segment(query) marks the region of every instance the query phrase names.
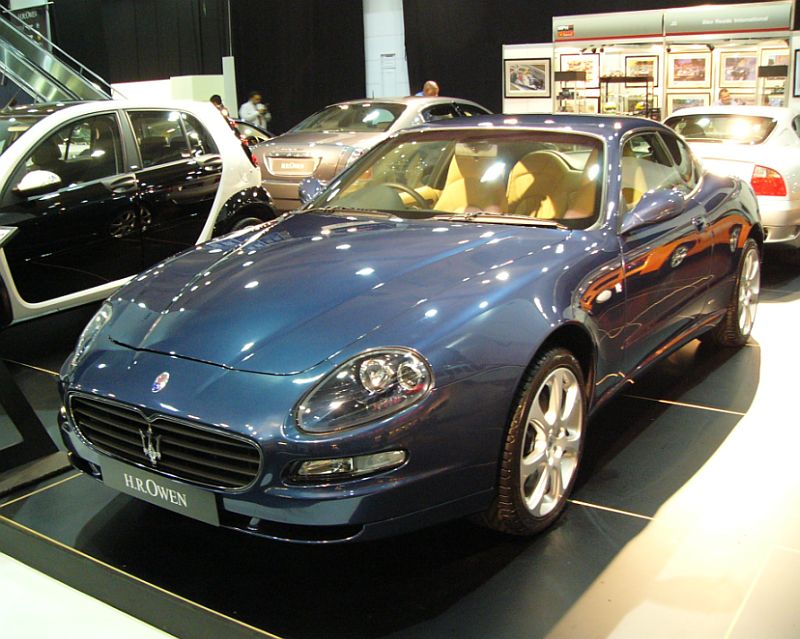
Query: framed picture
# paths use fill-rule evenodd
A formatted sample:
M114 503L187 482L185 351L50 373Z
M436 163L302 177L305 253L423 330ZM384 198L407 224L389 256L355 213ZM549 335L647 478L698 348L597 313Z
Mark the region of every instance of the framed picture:
M693 52L691 53L675 53L669 54L667 73L667 87L672 88L710 88L711 82L711 52Z
M549 98L551 94L551 60L547 58L538 58L536 59L510 59L504 60L504 97L509 98Z
M666 95L667 103L667 113L670 114L675 111L682 108L709 106L710 102L710 93L670 93Z
M758 60L756 52L752 51L720 52L720 68L719 87L736 87L755 86L757 75Z
M794 67L793 90L793 97L800 97L800 50L794 50Z
M630 77L637 76L652 77L654 87L659 87L659 59L657 55L633 55L629 56L625 56L625 76ZM626 87L635 86L642 86L638 83L626 83Z
M560 57L560 71L586 71L586 77L585 88L599 88L600 54L562 54Z
M769 66L784 65L789 65L789 51L786 49L775 48L777 49L761 49L761 65Z
M658 96L653 95L649 95L649 105L646 100L646 96L643 94L629 94L624 97L624 112L634 114L645 112L648 108L652 109L658 107Z

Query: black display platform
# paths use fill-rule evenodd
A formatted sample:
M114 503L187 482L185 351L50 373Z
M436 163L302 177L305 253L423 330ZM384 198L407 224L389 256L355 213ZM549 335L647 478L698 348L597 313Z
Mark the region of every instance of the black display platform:
M721 352L691 343L665 361L598 414L591 423L575 498L555 527L531 540L505 538L461 520L395 538L360 544L313 547L273 542L207 526L117 493L87 477L71 473L44 483L36 491L0 501L0 551L179 637L392 638L460 637L531 638L546 636L628 543L645 529L654 513L710 458L749 408L759 381L760 351L756 343L736 351ZM28 363L13 372L40 415L54 410L54 377L30 369L56 359L52 350L11 356L0 342L0 357ZM781 270L769 276L775 287L763 294L768 302L800 298L800 278ZM65 338L64 357L75 334Z

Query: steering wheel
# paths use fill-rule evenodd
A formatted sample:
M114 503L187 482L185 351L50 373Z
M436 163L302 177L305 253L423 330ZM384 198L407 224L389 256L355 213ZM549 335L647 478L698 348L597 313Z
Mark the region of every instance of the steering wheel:
M419 192L405 185L400 183L387 182L382 185L394 189L400 192L405 193L411 196L419 207L425 209L429 209L430 205Z

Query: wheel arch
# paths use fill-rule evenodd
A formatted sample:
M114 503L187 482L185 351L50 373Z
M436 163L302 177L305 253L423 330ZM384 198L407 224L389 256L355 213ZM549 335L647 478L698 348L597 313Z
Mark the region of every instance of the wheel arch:
M528 367L529 370L542 354L553 348L560 347L565 348L573 354L580 364L583 375L587 401L591 406L597 356L597 349L589 331L581 324L573 322L561 325L548 335L533 355Z
M218 215L214 228L213 236L218 236L230 231L235 222L244 215L251 215L265 221L275 219L278 215L270 195L263 187L259 186L242 190L231 196L222 206Z

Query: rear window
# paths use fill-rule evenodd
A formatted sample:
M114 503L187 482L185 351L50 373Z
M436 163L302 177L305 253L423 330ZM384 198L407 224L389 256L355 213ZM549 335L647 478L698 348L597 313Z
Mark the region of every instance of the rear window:
M776 126L776 119L764 116L732 114L693 114L681 116L675 116L666 120L666 124L689 141L717 142L729 142L741 144L760 144L765 140Z
M358 104L340 104L329 107L311 116L292 129L292 131L314 131L323 132L327 131L382 132L387 130L406 108L404 104L378 103L373 102Z

